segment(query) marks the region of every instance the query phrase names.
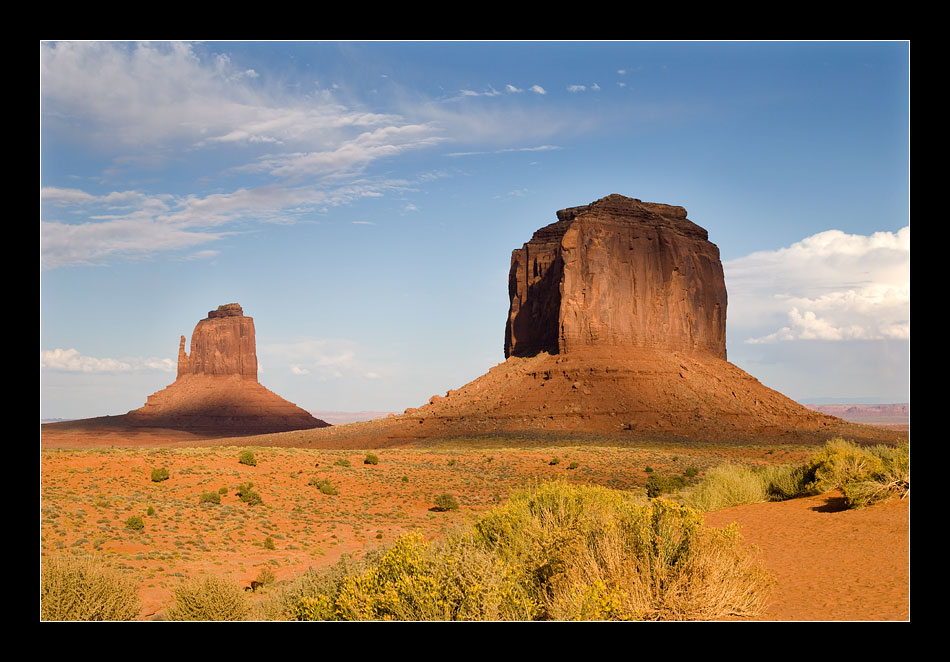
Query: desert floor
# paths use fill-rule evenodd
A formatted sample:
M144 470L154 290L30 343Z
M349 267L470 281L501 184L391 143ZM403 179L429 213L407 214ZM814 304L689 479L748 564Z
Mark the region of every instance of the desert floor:
M511 490L550 478L623 489L641 489L651 472L681 474L690 466L701 472L728 460L767 465L802 461L815 450L813 446L716 446L700 444L649 444L627 447L572 446L535 448L504 448L494 444L373 450L380 463L364 464L366 451L255 447L256 467L240 464L238 447L108 448L103 444L81 449L41 448L41 555L78 551L99 553L107 563L141 578L142 620L156 618L172 603L172 588L185 577L203 573L223 574L247 586L267 566L281 581L309 568L333 564L345 553L359 554L391 543L400 535L413 530L434 539L507 498ZM909 499L857 511L839 511L835 494L780 503L752 504L705 515L708 524L719 527L737 521L748 543L760 547L764 564L778 579L771 605L761 620L905 620L909 618ZM238 500L235 487L248 480L261 495L264 505L250 506ZM462 506L457 512L435 512L434 498L445 491L456 496ZM198 503L201 493L227 488L218 505ZM328 479L339 494L326 495L310 484L311 478ZM135 514L146 521L143 531L129 531L124 522ZM171 478L157 483L149 478L154 468L167 468Z

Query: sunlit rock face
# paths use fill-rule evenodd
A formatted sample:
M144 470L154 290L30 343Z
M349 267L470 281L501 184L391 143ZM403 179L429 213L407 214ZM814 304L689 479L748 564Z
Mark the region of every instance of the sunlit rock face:
M509 279L510 306L505 339L505 356L531 356L540 352L564 354L590 348L650 348L690 353L705 353L725 360L726 289L718 247L709 241L707 231L689 220L683 207L646 202L614 194L584 206L557 211L558 221L538 230L527 244L513 251Z

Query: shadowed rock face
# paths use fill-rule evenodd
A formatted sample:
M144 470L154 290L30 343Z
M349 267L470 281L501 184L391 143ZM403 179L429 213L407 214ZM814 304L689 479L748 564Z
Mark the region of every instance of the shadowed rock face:
M255 434L324 427L328 425L292 403L281 398L258 383L254 319L244 316L240 304L232 303L220 306L197 324L192 335L191 353L185 351L185 336L180 337L177 379L173 384L149 397L143 407L128 413L126 417L132 425L187 430L208 430L222 433Z
M690 353L707 353L725 360L726 290L718 248L708 240L707 231L687 219L683 207L644 202L614 194L590 204L558 211L558 221L537 231L527 244L513 251L509 279L510 310L506 328L505 355L510 356L531 356L543 351L554 355L588 348L611 347L649 348Z

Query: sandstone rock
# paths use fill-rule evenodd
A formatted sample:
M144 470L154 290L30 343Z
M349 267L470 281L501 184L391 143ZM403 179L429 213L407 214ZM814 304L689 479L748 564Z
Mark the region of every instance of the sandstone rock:
M238 375L245 378L257 380L256 340L253 318L244 316L241 306L235 303L220 306L216 311L209 311L207 318L199 321L192 335L190 355L184 352L185 336L181 336L178 364L178 375L192 374L221 376L228 375Z
M185 351L185 336L180 337L178 364L178 377L174 383L149 397L144 406L125 415L129 423L138 426L188 430L203 430L236 434L257 434L324 427L328 424L268 390L258 382L255 332L253 318L244 316L240 304L230 303L209 312L207 318L200 320L193 331L190 354Z
M644 202L614 194L585 206L557 211L558 221L538 230L525 246L513 251L509 279L510 308L505 341L505 356L530 356L542 351L552 354L567 353L585 347L641 347L693 353L704 352L725 360L726 291L718 248L708 240L707 231L688 220L682 207Z

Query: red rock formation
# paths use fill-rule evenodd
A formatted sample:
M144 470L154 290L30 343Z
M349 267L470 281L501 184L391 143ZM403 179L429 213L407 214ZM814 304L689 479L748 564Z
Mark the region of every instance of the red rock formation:
M565 353L588 347L632 347L708 353L725 360L726 291L718 248L708 240L707 232L687 219L683 208L612 195L585 206L558 211L558 221L537 231L529 242L513 252L509 281L510 310L505 343L506 356L532 356L538 352Z
M329 425L268 390L258 382L254 319L244 316L240 304L230 303L209 312L208 317L198 322L192 335L191 354L185 352L185 337L181 335L178 362L178 377L174 383L149 397L142 408L129 412L126 417L131 425L186 430L202 430L238 434L255 434L324 427Z
M233 303L220 306L217 310L209 312L207 318L199 321L192 334L191 355L184 352L185 336L181 336L178 363L178 375L194 374L218 376L229 375L239 375L245 378L257 380L257 365L255 332L253 318L245 317L240 304Z

